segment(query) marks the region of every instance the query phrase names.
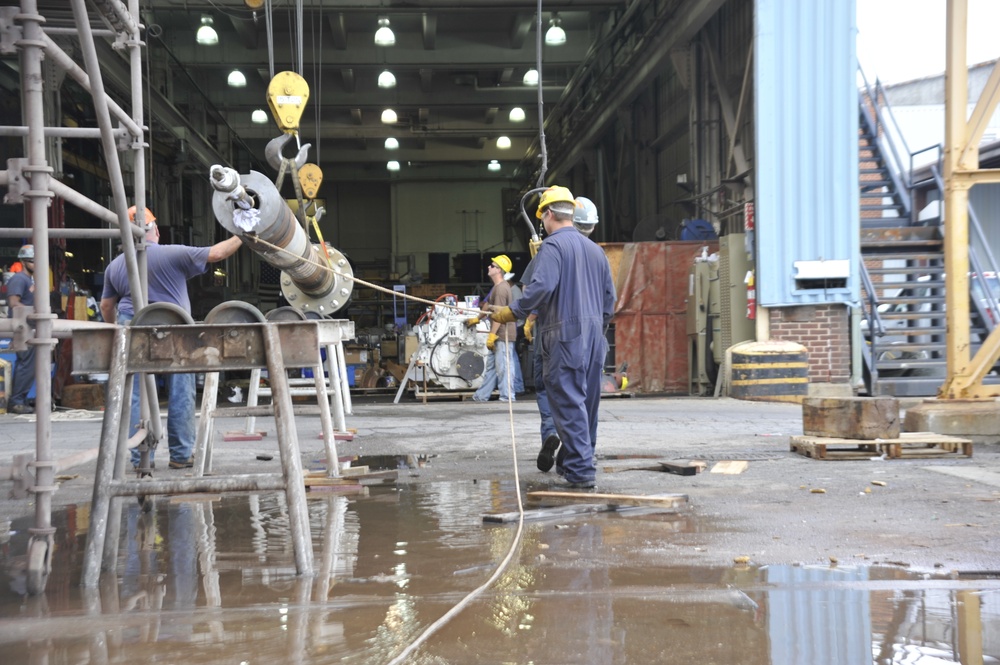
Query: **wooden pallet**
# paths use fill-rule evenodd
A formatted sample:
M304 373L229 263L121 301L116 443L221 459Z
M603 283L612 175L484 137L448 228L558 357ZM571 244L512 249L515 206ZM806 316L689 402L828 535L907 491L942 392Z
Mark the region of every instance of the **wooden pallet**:
M790 440L790 451L819 460L864 460L883 455L888 459L917 459L951 457L972 457L972 441L957 437L927 432L903 432L898 439L885 440L881 439L865 440L811 436L793 436Z

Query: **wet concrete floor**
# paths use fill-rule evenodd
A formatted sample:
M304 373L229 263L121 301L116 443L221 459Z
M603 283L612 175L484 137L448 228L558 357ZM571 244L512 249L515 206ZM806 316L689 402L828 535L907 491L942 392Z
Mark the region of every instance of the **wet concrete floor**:
M88 504L70 505L53 515L58 530L53 570L44 596L24 596L24 555L30 518L13 521L9 540L0 544L0 663L161 663L259 665L389 662L427 627L487 579L506 554L516 526L483 524L483 515L517 510L514 482L464 480L369 488L362 496L311 493L309 507L317 576L297 578L283 493L158 498L152 511L144 514L133 500L126 504L116 572L105 574L98 590L79 587L88 518ZM918 573L890 566L788 565L677 566L666 553L668 544L682 534L716 529L710 518L675 511L592 514L526 523L518 556L498 582L431 638L408 663L664 663L746 665L974 664L1000 662L1000 580L985 573L980 577ZM421 467L434 459L385 456L380 466Z

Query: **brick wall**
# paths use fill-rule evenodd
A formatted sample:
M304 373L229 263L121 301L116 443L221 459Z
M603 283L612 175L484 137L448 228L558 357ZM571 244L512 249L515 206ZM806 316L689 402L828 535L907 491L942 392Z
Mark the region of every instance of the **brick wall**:
M808 351L810 383L846 383L850 381L851 366L849 311L844 304L823 304L776 308L770 308L771 339L794 342L805 346Z

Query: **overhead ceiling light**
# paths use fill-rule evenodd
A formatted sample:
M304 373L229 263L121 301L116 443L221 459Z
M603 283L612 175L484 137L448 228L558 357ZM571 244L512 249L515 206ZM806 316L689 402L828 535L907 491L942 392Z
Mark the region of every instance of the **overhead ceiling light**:
M538 71L534 68L527 70L523 77L523 84L529 86L534 86L538 84L539 78Z
M384 145L385 149L389 150L393 150L398 149L399 143L397 139L393 137L390 137L385 139Z
M213 27L213 19L209 16L202 16L201 21L201 25L196 34L196 43L204 45L213 45L217 44L219 40L217 32Z
M521 107L515 107L510 110L509 115L509 120L513 122L520 122L524 121L526 117L525 112Z
M494 159L488 165L488 170L493 171L497 171L501 170L501 166L499 162Z
M396 79L393 73L388 70L384 70L379 74L377 83L379 88L392 88L396 86Z
M400 171L400 162L393 160L387 162L387 170L392 171Z
M509 137L505 136L501 136L497 138L496 144L497 148L502 149L509 149L511 146L511 141Z
M567 39L565 31L561 26L561 20L555 11L550 19L549 27L545 35L545 43L554 46L564 44Z
M262 109L257 109L252 112L252 122L259 124L263 124L268 122L268 116L266 112Z
M235 69L228 74L228 85L232 87L245 87L247 83L245 75L239 69Z
M374 37L374 41L377 46L390 46L395 44L395 37L393 32L389 26L389 18L378 18L378 25L380 26L377 30Z
M385 109L381 115L381 119L382 123L387 124L393 124L397 122L397 115L395 111L391 109Z

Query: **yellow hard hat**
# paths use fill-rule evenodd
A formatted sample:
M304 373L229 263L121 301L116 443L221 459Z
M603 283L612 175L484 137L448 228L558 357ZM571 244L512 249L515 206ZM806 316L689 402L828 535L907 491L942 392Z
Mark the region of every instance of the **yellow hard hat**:
M512 266L512 262L510 258L506 255L498 255L491 260L498 266L506 273L511 271Z
M568 188L560 186L553 186L545 190L541 195L535 217L540 219L545 208L554 203L559 202L567 202L576 205L575 199Z
M156 218L148 207L143 210L145 210L145 222L147 229L152 227L156 220ZM128 210L129 221L133 223L136 221L137 207L133 205Z

